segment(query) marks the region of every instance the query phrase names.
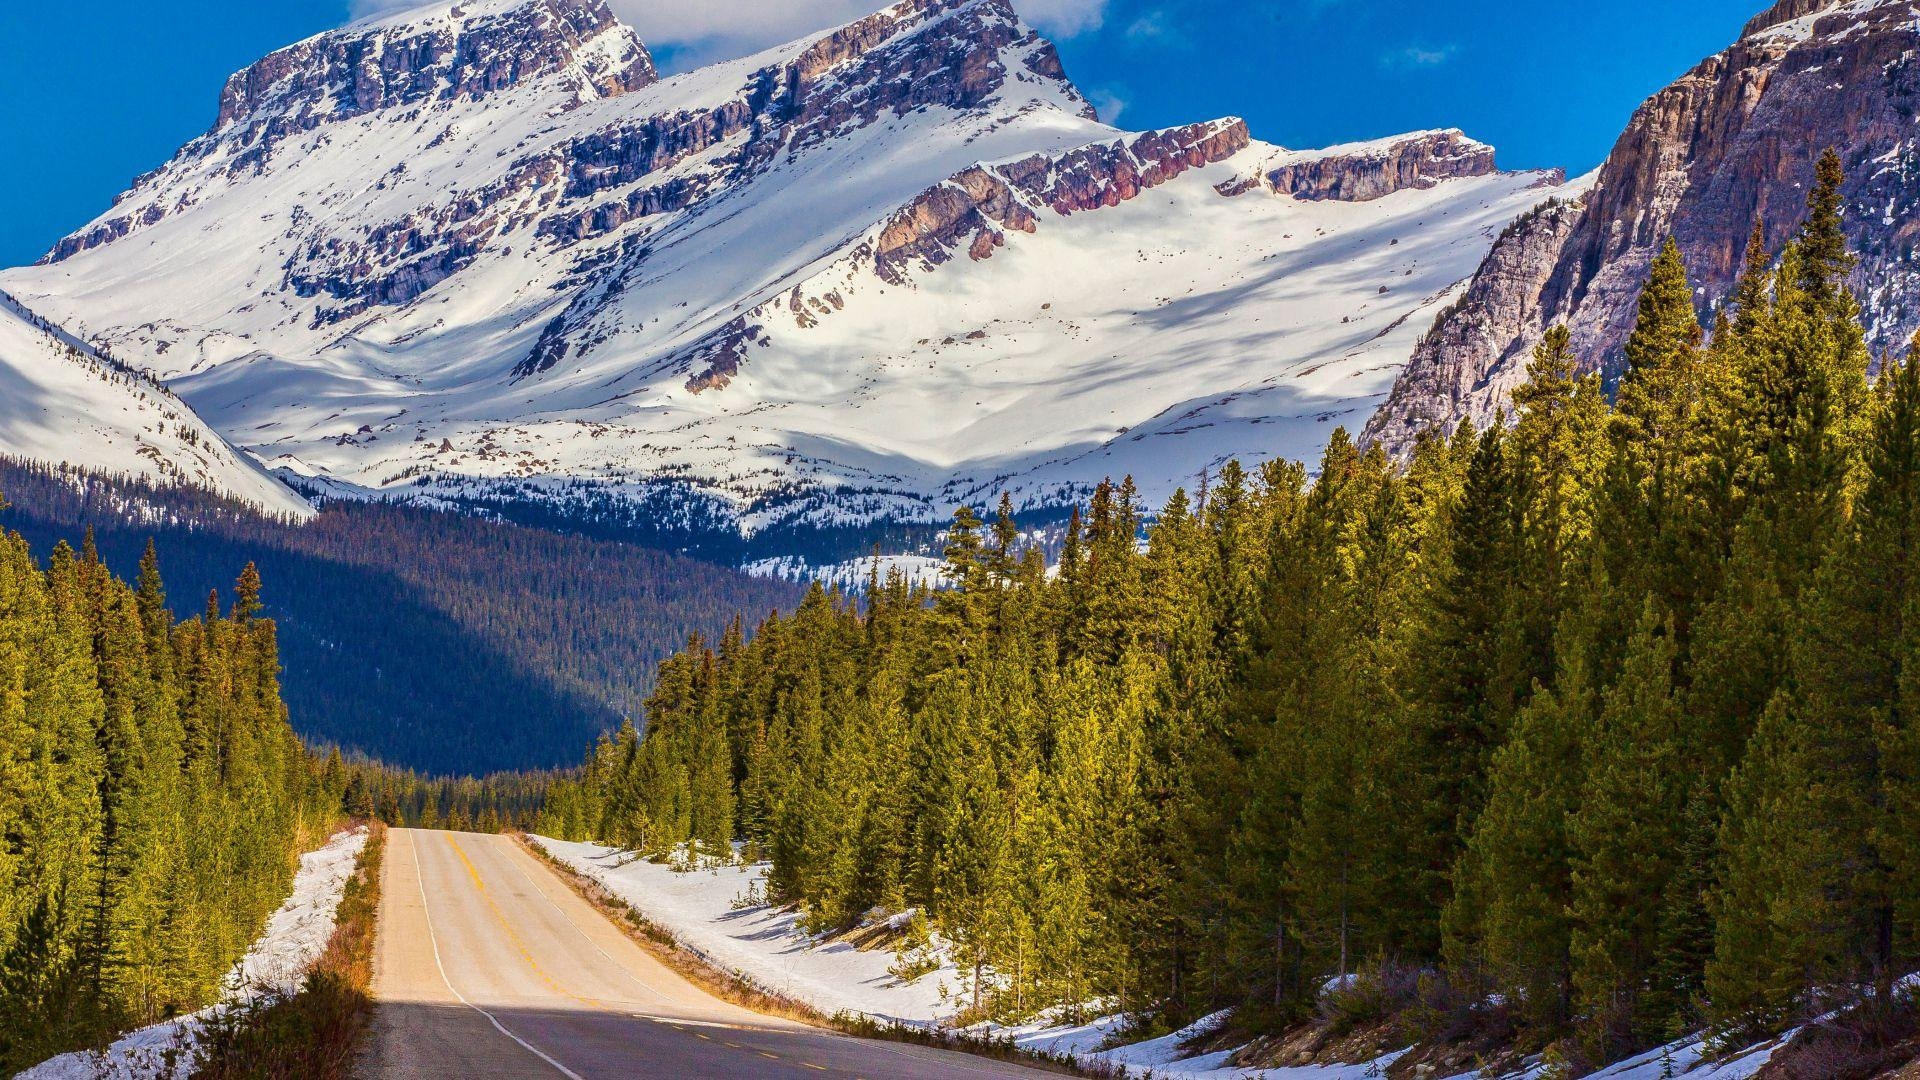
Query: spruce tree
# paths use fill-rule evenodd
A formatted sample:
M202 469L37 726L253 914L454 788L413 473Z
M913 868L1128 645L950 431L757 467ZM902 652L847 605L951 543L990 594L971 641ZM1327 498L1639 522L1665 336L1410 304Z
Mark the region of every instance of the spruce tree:
M1688 728L1673 682L1676 648L1671 620L1649 599L1626 651L1620 676L1608 690L1595 727L1587 735L1583 752L1585 779L1567 823L1571 884L1568 908L1575 1008L1583 1016L1594 1060L1609 1061L1657 1041L1668 1017L1649 1014L1643 997L1659 958L1661 912L1685 844L1688 800L1699 763L1687 744Z

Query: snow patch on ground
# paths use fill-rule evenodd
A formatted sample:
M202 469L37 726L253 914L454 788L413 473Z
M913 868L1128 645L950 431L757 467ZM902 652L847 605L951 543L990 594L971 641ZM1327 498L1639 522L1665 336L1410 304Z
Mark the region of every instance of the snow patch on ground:
M1590 1075L1589 1080L1745 1080L1755 1075L1771 1058L1773 1053L1790 1042L1799 1029L1794 1029L1734 1054L1723 1057L1712 1057L1702 1035L1696 1034L1614 1064ZM1495 1080L1539 1080L1548 1073L1545 1064L1536 1061L1523 1069L1503 1075ZM1448 1080L1481 1080L1483 1073L1467 1072L1444 1078Z
M883 1021L934 1026L950 1020L964 1000L961 972L946 964L910 983L902 983L888 971L895 958L888 950L861 951L843 942L825 942L801 929L797 912L754 902L763 895L768 864L712 866L694 870L648 861L611 847L534 836L533 840L558 860L593 879L710 963L743 975L766 988L800 1000L825 1013L855 1012ZM1022 1049L1125 1068L1127 1076L1187 1080L1364 1080L1381 1077L1405 1049L1356 1064L1238 1067L1227 1065L1228 1049L1191 1057L1184 1048L1227 1021L1223 1011L1161 1038L1114 1046L1125 1033L1125 1017L1112 1015L1077 1024L1044 1018L1028 1025L976 1027L974 1033L1010 1039ZM1793 1031L1728 1057L1713 1059L1699 1034L1602 1069L1594 1080L1745 1080L1753 1075L1794 1035ZM1499 1080L1539 1080L1545 1067L1538 1063ZM1479 1073L1466 1073L1446 1080L1478 1080Z
M751 576L784 580L803 584L817 581L826 586L837 587L844 592L863 592L872 576L884 584L896 569L910 585L932 588L945 586L945 561L940 557L906 554L894 554L822 564L817 564L796 556L782 556L753 561L742 565L741 570Z
M848 1011L903 1023L932 1024L952 1014L954 1007L942 999L942 987L957 995L959 973L947 966L904 985L888 971L895 957L887 950L862 951L844 943L819 944L799 926L797 911L764 905L735 907L735 902L763 895L767 864L715 867L683 872L606 846L534 837L535 841L566 865L589 876L710 963L743 974L765 988L804 1001L827 1014Z
M825 1013L852 1012L895 1023L934 1026L949 1020L965 1001L960 971L947 964L907 984L889 972L895 956L885 949L862 951L842 942L824 942L799 927L797 911L746 902L763 895L767 863L680 870L606 846L536 836L532 839L558 860L593 879L713 965L742 974L763 987L800 1000ZM1126 1045L1109 1045L1124 1034L1124 1016L1106 1016L1084 1023L1042 1022L1016 1026L987 1026L971 1029L977 1034L1008 1038L1024 1049L1124 1067L1130 1076L1186 1080L1353 1080L1382 1076L1395 1055L1358 1065L1239 1068L1226 1066L1227 1051L1183 1058L1184 1045L1216 1028L1227 1016L1222 1012L1165 1037Z
M191 1075L202 1022L226 1008L296 991L306 973L323 951L334 930L337 909L367 838L365 827L336 833L324 847L303 856L290 897L268 920L263 933L229 975L225 985L225 1002L194 1014L130 1032L102 1051L81 1051L57 1056L17 1075L16 1080L173 1080Z

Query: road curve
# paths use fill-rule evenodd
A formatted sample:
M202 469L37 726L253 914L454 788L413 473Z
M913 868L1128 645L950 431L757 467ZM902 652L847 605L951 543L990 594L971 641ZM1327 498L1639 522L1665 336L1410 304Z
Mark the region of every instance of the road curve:
M506 836L394 829L385 854L373 986L377 1012L359 1073L374 1078L680 1078L782 1078L865 1077L871 1080L971 1080L1052 1075L967 1055L854 1038L751 1012L705 993L639 947L543 864Z

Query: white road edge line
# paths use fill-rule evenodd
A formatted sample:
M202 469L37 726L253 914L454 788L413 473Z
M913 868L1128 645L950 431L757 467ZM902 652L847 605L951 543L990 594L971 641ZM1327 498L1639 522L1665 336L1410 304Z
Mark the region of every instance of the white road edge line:
M414 855L416 882L422 898L422 909L437 970L446 986L462 1004L486 1017L498 1031L572 1080L585 1080L581 1076L505 1027L492 1013L472 1003L452 984L445 971L438 948L420 866L419 847L411 830L408 834L409 845Z

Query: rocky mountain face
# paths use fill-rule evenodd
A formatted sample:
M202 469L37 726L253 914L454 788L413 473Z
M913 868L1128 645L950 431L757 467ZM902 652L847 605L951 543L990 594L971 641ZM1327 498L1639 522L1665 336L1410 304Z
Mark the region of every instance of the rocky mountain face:
M1491 149L1456 132L1430 132L1313 152L1266 145L1233 117L1144 133L1104 125L1064 73L1056 50L1001 0L906 0L857 22L741 60L661 79L641 42L597 0L447 0L335 30L276 52L228 80L214 125L35 266L0 272L0 285L168 384L216 428L282 473L329 492L644 520L649 528L746 531L943 520L957 501L989 501L1005 490L1033 511L1059 507L1105 476L1133 473L1150 501L1225 461L1314 455L1336 421L1358 426L1382 398L1401 362L1506 225L1559 177L1498 172Z
M1046 210L1054 217L1116 206L1187 171L1229 159L1252 144L1244 122L1237 119L1156 132L1053 154L1036 154L1010 163L974 165L921 193L881 225L877 236L851 253L852 260L869 265L875 278L896 286L910 286L915 271L932 271L961 253L978 263L1007 244L1007 230L1036 234ZM707 363L686 382L690 392L725 388L749 354L749 346L768 342L765 321L788 314L803 331L845 305L835 289L809 299L798 285L791 293L727 324L695 351Z
M1266 172L1262 182L1272 191L1310 200L1370 201L1403 190L1429 188L1446 179L1486 176L1495 172L1495 149L1451 130L1415 134L1356 148L1338 148L1322 155L1290 155Z
M1419 431L1435 424L1450 427L1466 416L1485 424L1523 377L1530 350L1547 327L1565 321L1585 362L1615 379L1648 267L1666 235L1676 237L1690 265L1704 314L1729 295L1754 221L1776 252L1799 225L1816 161L1828 145L1839 149L1847 166L1848 232L1861 257L1855 280L1876 348L1901 347L1920 325L1920 126L1920 23L1909 4L1892 0L1783 0L1751 21L1735 43L1641 105L1605 163L1575 202L1546 205L1500 238L1457 307L1450 309L1416 350L1386 403L1366 428L1366 437L1404 454Z
M375 22L356 32L322 35L275 52L231 76L220 94L217 120L210 131L181 150L171 164L136 180L134 189L115 203L139 203L125 212L112 213L56 245L46 261L59 261L114 240L196 204L205 187L182 191L170 202L130 199L145 190L176 187L168 181L190 174L233 181L264 171L276 147L293 136L386 110L413 109L416 116L435 103L463 99L475 100L534 80L551 79L572 91L577 104L642 88L658 80L649 52L631 30L617 22L604 3L546 0L503 4L481 0L449 7L446 18ZM217 159L218 170L193 168Z

